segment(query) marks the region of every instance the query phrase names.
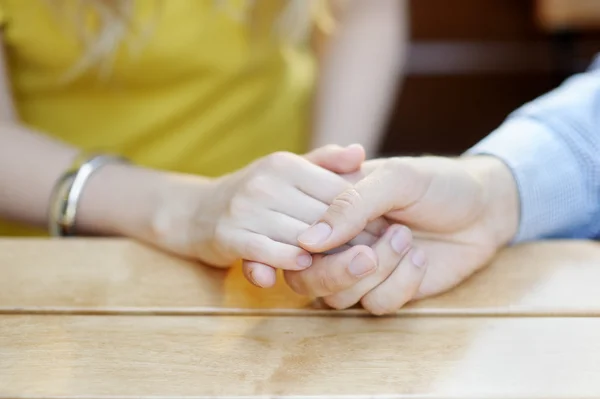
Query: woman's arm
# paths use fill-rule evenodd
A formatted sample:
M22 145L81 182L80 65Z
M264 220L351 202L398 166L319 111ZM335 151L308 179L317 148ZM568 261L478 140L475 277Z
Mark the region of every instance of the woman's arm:
M104 235L125 235L154 242L152 222L159 209L169 204L178 193L173 177L163 172L130 166L113 164L105 166L90 178L84 189L77 213L77 230L84 233ZM54 185L62 174L67 170L78 153L77 149L29 129L13 120L3 120L0 124L0 216L12 220L38 226L46 226L50 198ZM202 183L203 179L198 178L197 182ZM199 189L202 184L195 184Z
M407 0L380 0L372 1L352 0L346 2L340 10L336 30L325 46L317 92L312 148L331 143L342 145L357 143L362 144L366 151L368 157L374 155L378 148L392 102L398 86L398 77L402 75L408 37Z
M50 198L54 185L71 164L79 152L76 148L29 129L20 122L13 101L3 47L0 36L0 217L37 226L46 226ZM152 224L160 209L173 207L174 198L181 198L181 190L174 177L163 172L122 165L107 165L91 177L83 192L77 215L77 230L84 233L104 235L124 235L155 242ZM195 181L196 198L206 180L197 177Z
M4 45L0 45L0 216L6 218L40 226L44 224L50 195L54 184L75 156L76 150L30 131L20 125L12 97L5 57Z
M342 148L333 146L319 149L304 157L289 153L276 153L263 158L234 173L215 179L179 174L122 164L107 164L89 178L77 207L76 228L77 233L126 236L147 242L168 251L218 266L228 266L238 259L245 259L247 278L259 286L271 286L275 280L274 268L297 270L311 266L312 256L297 245L298 233L305 229L323 213L332 199L350 185L340 174L356 171L364 159L364 151L359 147ZM78 149L30 129L18 120L11 97L5 64L0 61L0 217L41 226L45 225L53 187L78 154ZM373 222L367 231L360 233L350 244L371 244L388 223L381 220Z

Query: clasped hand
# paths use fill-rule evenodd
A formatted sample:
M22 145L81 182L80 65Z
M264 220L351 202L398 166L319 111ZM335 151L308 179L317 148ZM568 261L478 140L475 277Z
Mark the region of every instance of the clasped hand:
M391 158L364 162L364 152L360 146L340 147L328 145L302 157L287 153L276 153L261 159L239 171L212 181L208 193L194 200L199 202L185 230L185 244L174 251L223 268L242 258L245 277L256 286L269 287L275 283L277 269L282 269L287 285L300 294L322 298L331 307L341 309L360 304L373 314L383 314L395 311L413 299L440 293L456 285L488 262L500 246L504 245L509 237L499 233L493 197L486 182L497 161L483 158L477 161L434 157L412 158Z

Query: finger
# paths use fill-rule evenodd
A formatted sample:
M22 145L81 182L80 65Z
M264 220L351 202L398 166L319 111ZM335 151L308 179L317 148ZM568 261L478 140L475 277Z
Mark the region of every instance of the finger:
M312 256L304 250L295 246L275 241L264 235L244 230L233 235L230 239L231 248L235 248L235 252L239 258L268 265L274 268L278 268L286 270L302 270L310 266L312 262Z
M344 178L337 174L314 164L302 158L297 158L286 165L287 161L283 161L281 167L286 169L281 169L280 174L283 179L291 183L302 192L312 197L325 204L330 204L338 195L351 186Z
M347 147L343 147L336 145L328 145L314 150L304 156L305 159L323 168L339 174L353 173L359 170L366 157L364 149L361 145L354 144Z
M391 160L352 187L346 190L336 197L320 221L298 237L301 246L311 252L323 252L348 241L364 229L368 222L385 214L394 209L401 209L414 203L425 194L429 183L427 179L421 177L414 167L405 162Z
M316 200L329 206L338 195L351 186L344 178L312 163L303 158L287 153L276 153L264 158L261 163L257 163L256 168L265 167L277 173L282 181L281 188L291 184L302 193ZM257 179L251 186L251 196L262 195L269 201L283 203L287 210L295 207L291 201L281 201L282 196L272 186L272 181L266 183L261 179ZM368 231L375 236L380 236L380 232L388 226L386 220L380 219L367 226ZM346 242L355 237L359 232L350 237Z
M355 183L374 170L377 166L382 164L384 160L374 160L365 162L366 155L363 147L358 144L353 144L347 147L341 147L337 145L328 145L314 150L304 156L309 161L323 168L339 174L343 174L344 180L350 183ZM365 230L378 237L382 236L382 231L386 230L389 225L384 219L379 218L367 224ZM317 219L309 218L309 220L300 219L312 225ZM327 209L326 206L319 215L319 217L323 215ZM330 201L325 204L329 205Z
M269 237L274 241L295 246L297 247L297 237L310 226L308 224L284 214L270 210L262 210L256 214L255 218L249 218L239 221L240 227L251 232ZM377 241L379 237L364 231L348 243L350 245L362 245L371 246ZM268 220L269 222L261 225L257 228L256 219Z
M307 269L300 271L285 271L284 276L287 283L294 291L302 295L317 297L327 296L346 289L356 284L357 282L375 272L377 268L377 260L375 255L371 248L364 246L355 246L343 252L331 255L314 255L313 265Z
M300 221L309 226L317 221L326 212L328 205L306 194L295 187L287 185L282 182L278 197L268 201L267 206L272 210L289 216ZM285 201L280 200L285 197Z
M260 231L252 230L258 233L263 234L277 241L298 246L297 238L303 232L313 223L319 219L327 210L327 205L309 196L293 187L282 185L281 198L286 198L286 202L280 201L274 201L269 206L270 210L266 210L264 216L256 216L271 221L267 224L263 224ZM387 228L388 224L384 219L378 219L372 223L349 242L352 245L364 245L371 246L381 236L383 231ZM242 226L252 231L250 227L257 224L252 220L248 219ZM289 204L295 204L291 208Z
M251 232L268 237L272 240L283 244L292 245L297 247L297 234L307 228L308 224L282 213L272 210L264 209L257 212L254 219L248 218L238 222L240 227ZM255 220L260 220L269 221L259 225Z
M376 272L358 282L351 287L334 295L324 298L325 302L329 305L337 309L344 309L352 306L356 304L368 293L388 278L394 271L402 259L410 249L412 244L412 235L410 231L407 227L400 225L393 225L386 233L373 247L378 259L378 267Z
M266 185L269 192L274 188L270 186L272 176L278 176L287 184L291 184L308 195L320 201L329 204L340 193L350 186L341 176L337 174L312 163L305 158L290 153L282 152L278 152L262 158L253 164L254 183L250 184L251 191L260 191L264 191ZM265 173L270 176L265 177Z
M389 229L390 223L383 217L378 217L368 223L364 229L364 231L368 232L378 239ZM373 244L368 244L371 245Z
M275 284L276 280L276 274L275 269L267 265L260 263L251 261L243 260L242 267L243 273L247 280L258 287L263 288L270 288Z
M409 252L401 261L392 274L382 283L364 296L360 301L363 307L371 313L375 315L382 315L395 312L416 296L424 277L427 267L425 252L421 249L417 248L413 248Z

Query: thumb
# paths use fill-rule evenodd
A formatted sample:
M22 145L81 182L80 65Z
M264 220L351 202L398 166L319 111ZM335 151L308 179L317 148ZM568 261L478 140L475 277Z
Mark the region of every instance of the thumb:
M343 147L336 145L327 145L314 150L309 153L304 155L304 158L314 164L338 174L345 174L355 172L359 170L366 157L364 149L360 144L354 144L347 147Z
M314 253L321 253L337 247L348 242L358 235L369 222L394 210L403 209L417 202L426 192L429 184L427 179L412 165L399 159L390 159L386 163L335 198L320 221L315 224L298 236L299 245L308 251Z

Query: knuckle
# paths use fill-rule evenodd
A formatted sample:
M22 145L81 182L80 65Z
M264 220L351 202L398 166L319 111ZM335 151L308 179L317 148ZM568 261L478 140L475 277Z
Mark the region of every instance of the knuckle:
M346 190L341 194L335 198L329 208L328 212L331 217L344 219L351 223L353 227L361 228L368 223L367 218L360 211L364 205L364 201L360 193L354 188L351 188Z
M386 300L376 293L372 293L367 295L361 299L361 303L362 307L374 315L384 315L392 313L396 310L395 306Z
M220 222L215 226L213 235L214 237L215 248L219 253L223 253L232 252L230 244L230 237L231 233L226 223Z
M339 296L335 295L330 295L332 296L327 296L323 298L324 303L328 306L334 309L339 310L350 308L353 304L350 304L340 298Z
M362 197L360 193L353 187L346 190L338 196L337 200L339 201L341 206L344 206L352 208L356 207L361 205L362 201Z
M253 236L246 240L243 244L243 250L244 258L254 261L259 261L265 257L265 255L268 251L268 246L266 240L262 239L262 236Z
M332 283L327 273L323 273L318 276L316 287L316 292L320 294L320 295L334 293L331 289L332 285Z
M328 295L334 294L344 288L344 279L340 276L335 273L334 274L330 268L326 268L318 275L317 282L317 287L319 292L324 293Z
M229 214L234 218L238 218L249 213L253 208L249 201L242 196L234 196L231 200L229 204Z
M293 162L296 156L292 153L283 151L279 151L271 154L263 158L263 161L261 162L262 166L269 170L280 170L289 167Z
M303 271L293 271L285 270L283 273L285 281L290 288L296 293L302 295L306 295L307 292L303 283Z
M245 191L248 195L252 197L265 198L271 198L274 194L273 183L272 178L266 175L256 175L251 178L246 182L245 187Z

